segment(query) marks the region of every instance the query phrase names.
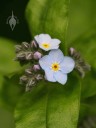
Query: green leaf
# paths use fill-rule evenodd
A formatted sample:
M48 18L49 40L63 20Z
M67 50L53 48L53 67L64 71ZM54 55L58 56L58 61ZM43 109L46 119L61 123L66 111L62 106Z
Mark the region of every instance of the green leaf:
M13 59L15 58L15 54L14 41L8 40L9 39L0 38L0 128L13 128L15 127L13 115L13 111L16 104L19 99L19 98L22 94L22 90L19 84L19 75L16 75L11 78L10 78L14 73L15 72L16 72L21 69L19 65L19 63L15 62ZM8 74L8 77L4 77L5 75L7 76Z
M71 0L70 3L69 18L70 19L69 22L67 33L67 39L66 37L67 43L71 44L69 43L72 42L81 35L85 32L87 31L87 32L91 30L94 25L95 23L96 25L96 9L95 4L96 6L96 1L94 0Z
M82 82L82 95L81 93L82 98L90 97L91 96L96 94L96 83L95 85L96 81L95 79L96 77L96 24L93 28L85 33L84 33L78 38L73 42L70 45L70 47L74 47L78 52L79 50L82 56L85 60L87 62L91 65L91 71L87 74L86 75Z
M74 41L71 43L70 42L70 46L75 48L80 51L80 52L82 56L83 57L84 57L87 62L96 70L96 60L95 62L96 54L96 24L94 27L88 30L80 36Z
M1 38L0 39L0 73L2 74L6 74L14 72L20 69L19 63L14 61L13 59L15 58L15 50L13 41L7 39Z
M0 73L0 90L1 92L3 81L3 77Z
M85 77L82 81L82 88L81 95L82 99L87 99L85 98L90 97L96 95L96 71L93 69L91 69L91 71L87 73ZM85 92L86 92L86 93L85 94Z
M17 106L15 113L16 124L16 128L47 128L45 127L52 128L76 128L77 126L78 117L79 111L80 93L80 84L77 78L73 76L73 77L71 76L68 81L68 83L64 86L55 83L43 82L39 83L38 86L33 88L32 92L27 93L22 97ZM74 81L75 79L75 83Z
M68 21L68 14L69 0L30 0L27 7L26 11L26 15L27 21L28 22L30 31L33 36L34 36L41 33L47 33L51 35L51 36L55 38L59 38L63 43L61 44L64 49L65 45L65 35L67 27Z
M13 112L17 102L18 102L19 98L21 97L24 92L25 87L24 87L19 84L19 80L20 74L16 74L14 75L10 78L6 77L3 78L2 86L0 92L0 106L5 109L10 111Z
M78 122L82 122L83 121L85 117L94 116L96 116L96 95L93 96L85 99L81 102L80 111L80 121Z
M0 108L0 128L14 128L15 126L13 115L9 112L5 110L2 108Z

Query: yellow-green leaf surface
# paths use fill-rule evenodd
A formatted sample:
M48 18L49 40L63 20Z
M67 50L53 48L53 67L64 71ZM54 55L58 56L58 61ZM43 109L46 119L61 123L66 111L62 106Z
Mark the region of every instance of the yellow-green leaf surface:
M77 38L85 32L87 31L87 32L91 30L94 24L96 24L96 5L95 7L96 3L96 0L70 0L70 4L69 19L69 23L68 27L67 38L66 37L67 43L71 44L69 43L71 43Z
M86 75L82 82L82 95L81 93L82 98L90 97L91 96L96 95L96 25L91 29L90 29L85 33L84 33L78 38L76 40L70 44L70 46L75 48L75 49L81 53L81 55L85 60L85 61L91 65L91 71L88 73Z
M15 127L13 115L9 112L8 111L3 109L4 108L0 108L0 128L14 128Z
M24 87L22 87L19 83L20 74L16 74L14 75L10 78L6 77L3 78L2 87L0 91L0 105L1 107L10 111L13 112L17 102L18 102L19 99L22 95L24 91Z
M64 50L65 42L64 43L65 39L65 35L67 27L68 21L68 12L69 4L69 0L30 0L27 7L26 11L27 23L28 21L30 31L33 36L34 36L41 33L47 33L51 35L51 36L55 38L59 38L63 43L61 45Z
M19 99L22 95L24 91L24 87L20 86L19 81L20 75L18 74L16 74L10 78L6 77L3 77L1 74L0 79L0 128L15 128L14 117L13 115L16 104L17 103Z
M20 64L14 61L15 55L14 41L8 40L10 39L0 38L0 128L12 128L16 127L14 125L14 119L12 113L16 104L16 103L19 99L20 95L22 95L21 89L19 84L19 80L18 76L14 78L12 77L13 78L6 78L3 76L7 76L9 77L10 74L15 72L16 71L20 70L21 67L18 65ZM18 81L17 79L18 77Z
M84 100L82 102L80 106L80 121L84 120L85 117L93 116L92 117L96 116L96 95L93 96L88 98L87 98ZM96 121L95 120L95 122L96 122ZM95 128L95 127L94 126L94 128Z
M14 42L10 40L2 38L0 38L0 74L6 74L14 72L20 69L20 67L18 63L14 61L15 53Z
M80 90L80 83L79 83L77 78L75 77L70 76L70 77L67 84L64 86L60 85L60 84L45 82L42 83L42 82L30 92L26 93L21 99L18 104L15 112L16 124L16 128L77 128L77 124L79 111Z

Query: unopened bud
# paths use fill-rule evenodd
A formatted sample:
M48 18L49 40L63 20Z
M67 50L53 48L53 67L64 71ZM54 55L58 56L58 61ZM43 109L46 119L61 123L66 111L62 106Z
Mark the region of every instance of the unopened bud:
M25 53L23 52L19 52L21 53L18 53L16 57L18 61L19 60L25 60Z
M70 48L69 51L70 56L74 59L75 63L75 68L83 79L84 75L85 77L85 72L90 70L91 68L89 64L85 62L80 53L81 52L79 52L73 48Z
M30 60L34 57L33 56L32 52L27 52L26 55L26 60Z
M24 75L20 77L20 84L27 83L28 78L26 78L28 77Z
M36 74L36 79L39 80L43 79L43 75L39 74L37 76Z
M35 79L31 79L28 81L28 85L31 86L35 84Z
M40 66L38 65L34 65L33 68L34 71L36 71L40 70Z
M16 53L20 52L22 49L21 45L15 45L15 49Z
M71 47L69 50L69 54L72 55L74 54L75 50L75 49Z
M28 69L26 69L25 72L27 75L32 75L32 68Z
M26 42L22 42L22 48L24 49L28 49L29 48L29 44Z
M37 48L38 47L37 43L33 40L30 44L32 48Z
M35 79L31 78L32 79L29 79L27 84L26 85L26 90L25 88L26 92L28 91L31 91L32 87L35 86L36 82Z
M41 53L37 51L38 52L35 52L33 56L34 58L34 59L38 60L39 59L43 56L42 55Z

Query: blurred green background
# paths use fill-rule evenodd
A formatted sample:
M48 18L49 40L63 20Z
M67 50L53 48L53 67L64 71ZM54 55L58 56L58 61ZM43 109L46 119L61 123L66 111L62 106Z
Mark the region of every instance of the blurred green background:
M13 128L15 127L13 115L16 104L21 96L24 94L24 88L18 84L20 74L19 71L22 70L19 64L18 63L13 61L13 60L15 56L14 46L15 44L19 44L23 41L28 41L29 43L32 39L32 34L30 34L30 29L28 26L28 18L26 22L25 13L25 9L27 5L28 1L29 0L3 0L1 1L0 2L0 128ZM82 128L96 128L96 120L94 121L93 117L96 118L96 0L70 0L69 13L69 23L66 36L66 42L68 45L68 47L75 47L79 52L80 50L81 54L84 58L92 67L91 72L87 73L85 77L82 81L81 92L80 117L79 115L78 128L82 125ZM13 9L14 14L19 20L19 25L18 23L13 31L12 31L10 27L6 22L7 18L11 15L12 11ZM89 119L92 120L90 124ZM94 126L92 123L93 120ZM86 126L91 126L89 127Z

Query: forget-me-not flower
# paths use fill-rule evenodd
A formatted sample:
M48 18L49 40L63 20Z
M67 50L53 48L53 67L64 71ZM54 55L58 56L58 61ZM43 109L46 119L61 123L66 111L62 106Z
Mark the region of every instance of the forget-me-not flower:
M49 55L46 55L39 60L39 63L41 67L45 72L45 76L47 80L52 82L56 82L56 81L64 85L67 81L67 74L71 72L74 68L75 67L75 63L73 59L71 57L65 56L63 54L61 50L57 49L58 50L53 50L49 52Z
M42 34L38 35L34 37L40 48L46 51L53 49L58 49L59 47L59 43L60 45L61 41L57 39L53 39L49 36L51 35L45 34Z

